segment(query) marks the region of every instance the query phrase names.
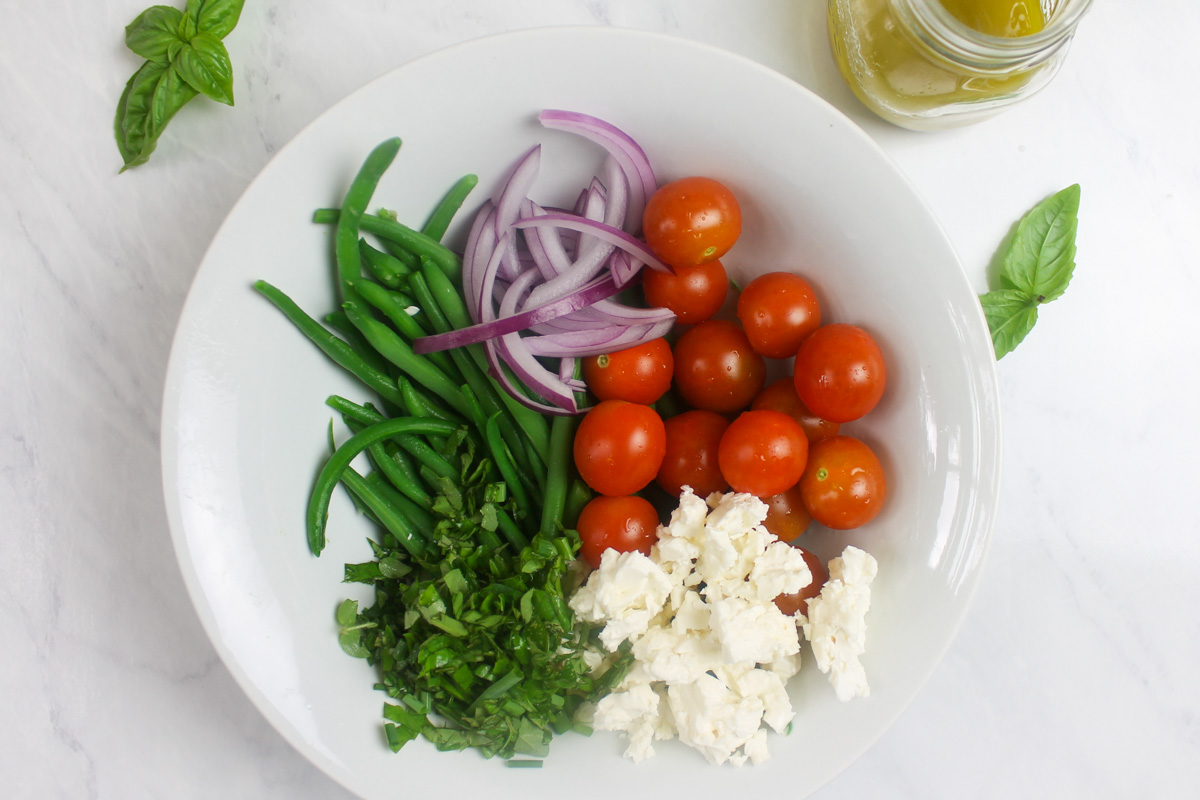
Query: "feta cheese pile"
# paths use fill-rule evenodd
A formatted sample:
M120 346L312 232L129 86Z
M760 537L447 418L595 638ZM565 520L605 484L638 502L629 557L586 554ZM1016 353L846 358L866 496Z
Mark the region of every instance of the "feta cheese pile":
M649 555L605 551L600 566L569 602L582 621L605 624L599 640L610 653L629 641L636 661L620 685L596 705L593 727L621 732L630 740L625 755L637 761L654 756L652 741L678 737L714 763L758 763L769 757L763 724L783 733L795 715L784 684L800 669L798 625L810 629L819 669L830 672L840 698L866 693L865 675L859 661L866 629L861 617L869 606L869 584L876 571L874 558L852 547L829 565L838 574L810 604L811 624L803 615L785 616L773 602L777 595L801 591L813 578L799 550L779 541L761 525L768 509L760 499L748 494L713 494L706 503L686 488L668 526L659 528L659 539Z

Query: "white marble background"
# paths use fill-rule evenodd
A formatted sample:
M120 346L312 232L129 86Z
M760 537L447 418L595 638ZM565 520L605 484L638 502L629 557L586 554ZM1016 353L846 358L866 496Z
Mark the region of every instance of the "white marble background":
M456 0L248 1L241 24L227 40L236 70L236 108L196 101L179 113L149 165L121 176L110 123L123 83L140 62L122 44L122 31L146 0L0 2L0 477L0 796L7 798L348 798L348 794L293 751L246 700L207 641L184 589L168 537L159 476L159 406L171 335L200 256L231 205L278 148L335 101L373 77L432 49L488 33L551 24L609 24L667 32L713 44L761 61L816 91L861 124L900 164L940 217L980 291L986 265L1012 220L1039 198L1076 180L1084 186L1076 277L1064 298L1046 308L1030 340L1000 364L1006 429L1002 510L979 593L951 650L912 706L867 754L817 795L821 798L1179 798L1200 796L1200 527L1196 514L1200 345L1194 315L1200 303L1199 6L1189 0L1097 0L1057 81L1043 94L999 119L957 132L923 136L890 127L864 112L836 76L825 44L823 0Z

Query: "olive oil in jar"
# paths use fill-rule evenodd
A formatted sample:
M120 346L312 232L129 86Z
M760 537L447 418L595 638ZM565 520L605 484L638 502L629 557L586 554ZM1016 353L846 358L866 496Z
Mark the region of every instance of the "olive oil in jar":
M1091 0L829 0L828 18L832 50L843 77L862 102L886 120L912 129L937 129L973 122L990 116L1041 89L1057 71L1076 26Z

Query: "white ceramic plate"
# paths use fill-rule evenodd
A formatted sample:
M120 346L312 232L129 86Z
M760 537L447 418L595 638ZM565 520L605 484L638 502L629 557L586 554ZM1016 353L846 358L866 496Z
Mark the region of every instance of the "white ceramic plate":
M993 359L982 314L949 243L923 202L867 135L807 90L754 62L689 41L610 28L535 30L472 41L411 62L361 89L324 114L277 155L241 198L211 245L189 295L174 343L163 403L163 473L171 529L185 580L206 630L233 675L269 721L317 766L366 799L483 790L490 798L548 796L551 791L586 799L621 793L724 796L774 788L799 798L821 786L863 752L909 703L952 639L978 578L997 499L1000 461L999 410ZM326 450L327 395L365 396L250 287L255 278L273 282L316 316L332 309L328 230L308 222L312 209L337 203L365 154L387 136L400 135L405 145L375 199L418 225L451 182L470 171L482 178L471 205L493 190L515 158L536 142L543 142L543 176L533 193L546 204L564 204L601 163L599 151L567 134L541 130L534 117L545 106L583 111L609 120L641 141L662 179L703 173L725 181L743 198L744 237L725 261L736 279L775 269L797 269L817 285L827 319L863 324L880 340L889 362L889 385L883 404L851 430L877 447L889 472L889 507L872 525L852 534L809 533L811 547L827 559L849 541L867 548L880 562L865 660L872 696L842 705L810 662L790 687L798 715L791 736L771 736L772 761L754 768L713 767L683 745L662 745L657 758L637 765L623 759L616 734L560 736L542 770L511 770L471 753L438 753L421 740L393 756L383 741L373 669L339 651L333 610L346 595L369 600L365 587L340 584L343 563L368 559L367 529L339 491L331 511L330 545L319 560L306 550L303 522L309 484Z

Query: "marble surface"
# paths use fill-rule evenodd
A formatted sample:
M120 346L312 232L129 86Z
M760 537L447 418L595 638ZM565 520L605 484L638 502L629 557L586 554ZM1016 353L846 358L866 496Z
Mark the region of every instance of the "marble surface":
M149 165L120 176L110 121L124 82L140 61L122 46L122 29L145 5L134 1L7 3L0 33L0 397L0 489L4 554L0 564L0 794L7 798L346 798L350 795L297 754L246 700L205 637L185 591L166 529L158 451L160 399L172 332L200 257L227 211L275 151L330 105L371 78L433 49L493 32L548 25L613 25L665 32L713 44L760 61L817 92L865 128L905 171L942 221L979 291L987 287L987 265L1013 220L1044 195L1076 181L1084 186L1077 269L1068 294L1047 308L1029 340L1000 363L1005 425L1004 496L982 584L958 637L915 702L865 756L815 795L820 798L1196 797L1200 792L1200 522L1188 504L1196 491L1200 429L1190 405L1200 391L1200 340L1191 317L1200 302L1196 254L1200 252L1200 112L1193 79L1200 8L1186 0L1098 2L1083 24L1063 71L1047 91L995 120L949 133L915 134L886 125L860 107L835 73L824 38L824 3L814 0L628 0L497 0L250 3L228 44L235 67L235 109L197 100L177 115Z

